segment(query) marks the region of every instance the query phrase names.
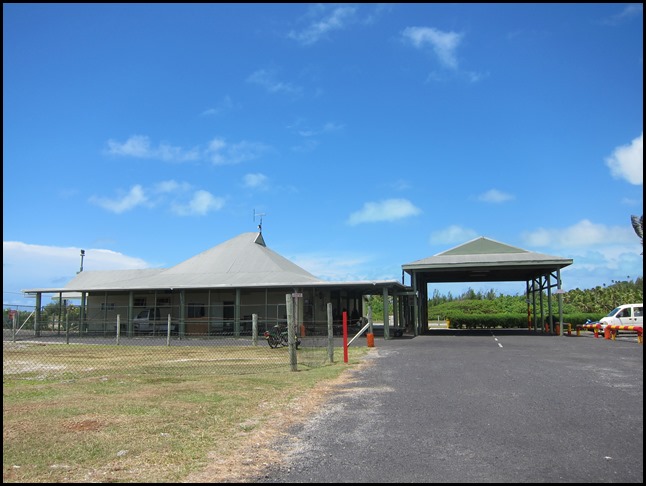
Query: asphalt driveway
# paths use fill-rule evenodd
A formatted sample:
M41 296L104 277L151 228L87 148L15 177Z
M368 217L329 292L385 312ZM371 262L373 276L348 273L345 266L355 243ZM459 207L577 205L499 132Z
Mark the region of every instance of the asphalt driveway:
M643 483L643 348L634 337L613 341L586 336L575 337L493 333L457 332L388 340L376 339L366 367L352 371L357 381L341 387L324 408L275 446L285 454L286 464L271 468L257 482L388 482L573 483Z

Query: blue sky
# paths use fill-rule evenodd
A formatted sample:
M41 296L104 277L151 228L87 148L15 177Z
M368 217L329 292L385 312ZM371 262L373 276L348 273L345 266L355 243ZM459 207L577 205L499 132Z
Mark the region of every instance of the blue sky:
M643 275L642 246L630 223L630 216L643 214L643 8L641 4L347 4L3 4L3 304L22 303L21 289L63 286L80 268L80 249L85 249L84 270L170 267L240 234L256 230L262 216L264 238L270 248L324 280L401 280L401 265L437 254L481 236L520 248L575 260L562 273L564 289L589 288ZM504 293L523 294L524 282L438 285L440 293L495 289Z

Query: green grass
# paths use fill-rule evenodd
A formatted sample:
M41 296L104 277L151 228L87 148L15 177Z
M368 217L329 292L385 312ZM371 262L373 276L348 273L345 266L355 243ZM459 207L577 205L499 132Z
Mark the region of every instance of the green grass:
M240 349L219 351L216 359L213 349L195 347L143 349L132 347L75 345L73 349L60 345L7 347L5 342L3 360L3 482L179 482L207 468L214 453L219 461L233 460L248 440L250 433L271 426L272 417L317 387L337 377L350 366L356 365L370 348L351 346L349 364L343 363L342 350L335 349L335 363L291 373L283 358L280 364L275 363L278 350L259 347L240 356ZM236 375L234 367L246 367L256 372Z

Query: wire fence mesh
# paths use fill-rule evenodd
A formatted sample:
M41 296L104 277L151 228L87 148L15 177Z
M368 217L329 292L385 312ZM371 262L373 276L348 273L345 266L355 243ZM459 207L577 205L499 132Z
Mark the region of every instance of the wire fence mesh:
M114 309L102 315L82 315L76 308L53 311L42 308L38 316L34 307L15 307L3 311L3 374L14 377L69 378L90 375L123 374L180 374L189 367L192 374L242 374L274 371L284 372L323 366L342 357L341 323L311 320L294 325L294 336L300 343L292 355L289 345L269 346L265 334L271 332L286 332L287 320L283 318L261 318L254 314L239 318L178 318L172 313L157 312L141 317L143 311L128 313L127 309ZM121 319L121 312L133 316Z

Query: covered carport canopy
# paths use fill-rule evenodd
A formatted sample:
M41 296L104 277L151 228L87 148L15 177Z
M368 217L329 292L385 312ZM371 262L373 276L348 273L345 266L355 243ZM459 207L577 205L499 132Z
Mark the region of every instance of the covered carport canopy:
M418 314L417 323L417 333L425 333L428 328L428 284L432 283L525 281L528 304L532 303L535 309L539 304L542 313L543 292L547 292L548 311L552 333L554 329L552 319L552 288L557 287L559 314L559 320L562 321L561 281L560 270L573 263L573 260L529 251L508 245L484 237L480 237L431 257L402 265L402 269L411 276L411 283L417 299L416 308ZM533 327L537 326L536 310L534 313Z

